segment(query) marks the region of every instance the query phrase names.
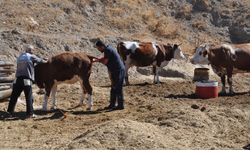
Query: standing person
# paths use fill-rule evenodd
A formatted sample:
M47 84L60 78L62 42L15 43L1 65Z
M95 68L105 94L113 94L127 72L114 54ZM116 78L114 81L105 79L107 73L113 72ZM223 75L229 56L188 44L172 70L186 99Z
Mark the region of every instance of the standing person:
M36 117L34 113L33 106L32 86L32 82L34 82L34 63L45 63L46 61L32 54L32 52L34 49L35 48L31 45L29 45L26 49L24 53L23 53L17 58L17 62L16 79L14 80L12 92L10 99L10 101L8 107L7 112L12 116L14 112L15 106L17 102L17 100L20 95L23 90L25 95L26 101L26 117L28 118L32 118Z
M115 110L119 110L124 109L124 104L123 87L123 83L125 75L125 67L117 51L111 46L110 45L106 46L102 41L98 40L95 44L95 46L100 52L104 53L104 57L92 60L96 62L100 62L107 66L109 73L111 81L110 101L110 103L108 107L105 107L105 109ZM118 104L116 107L116 102L118 102Z

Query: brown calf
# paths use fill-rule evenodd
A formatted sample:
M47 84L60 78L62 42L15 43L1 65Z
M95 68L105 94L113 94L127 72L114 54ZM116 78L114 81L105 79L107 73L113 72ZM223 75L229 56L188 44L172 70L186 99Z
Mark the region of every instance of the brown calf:
M72 84L78 81L79 81L82 89L81 99L80 100L80 104L78 105L83 105L83 100L86 93L88 94L88 110L91 110L93 104L92 99L92 88L89 82L89 78L90 76L92 63L91 62L94 57L86 55L85 53L78 53L66 52L68 53L63 53L50 58L48 62L44 64L39 64L35 66L35 81L39 88L45 88L45 92L43 106L43 110L47 110L47 101L50 95L51 92L52 96L52 109L54 109L56 104L55 93L56 95L57 85L61 83L67 83Z

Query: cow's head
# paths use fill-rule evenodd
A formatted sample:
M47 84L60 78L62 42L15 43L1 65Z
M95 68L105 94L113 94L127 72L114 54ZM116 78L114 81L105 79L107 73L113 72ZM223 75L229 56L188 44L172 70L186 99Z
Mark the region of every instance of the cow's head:
M210 63L208 59L208 55L210 46L207 44L203 44L199 46L195 49L195 52L190 61L191 61L192 64L205 64L203 65L208 64Z
M176 59L186 59L186 58L183 53L180 46L182 44L174 44L172 48L173 48L174 52L173 58Z

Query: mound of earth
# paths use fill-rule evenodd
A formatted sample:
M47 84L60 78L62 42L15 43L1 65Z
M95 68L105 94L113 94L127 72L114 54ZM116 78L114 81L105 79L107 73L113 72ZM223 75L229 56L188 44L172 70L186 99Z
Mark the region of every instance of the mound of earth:
M160 115L159 110L155 112L155 116L145 116L145 122L134 121L128 118L110 121L95 126L75 138L67 145L68 149L129 149L133 150L137 149L141 150L148 149L160 150L158 149L237 149L243 146L242 141L247 141L249 127L245 125L249 122L249 112L246 108L240 107L237 105L229 110L226 106L221 106L221 108L207 104L198 104L196 109L192 108L191 105L186 105L182 107L171 109L168 111L162 111ZM241 135L237 135L240 131ZM221 140L222 137L225 140Z
M162 131L158 126L147 123L143 123L126 119L122 119L117 121L107 122L84 133L76 138L73 142L69 144L69 148L76 149L133 149L165 149L169 146L174 147L174 142L170 145L166 145L166 140L173 140L173 138L165 139Z

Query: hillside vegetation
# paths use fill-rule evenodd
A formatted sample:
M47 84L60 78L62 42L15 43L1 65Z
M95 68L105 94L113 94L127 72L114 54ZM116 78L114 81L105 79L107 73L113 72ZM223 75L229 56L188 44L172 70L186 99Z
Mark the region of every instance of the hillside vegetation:
M22 0L9 0L7 1L0 1L0 40L0 52L8 55L11 60L22 50L23 45L28 44L33 44L38 48L41 55L46 55L60 51L69 50L82 50L91 52L93 42L97 38L101 38L114 45L119 41L126 40L155 41L183 43L183 49L186 53L190 53L198 41L201 42L228 42L239 43L250 42L250 37L246 30L250 25L250 0L181 0L177 1L165 0L72 0L34 0L30 1Z

